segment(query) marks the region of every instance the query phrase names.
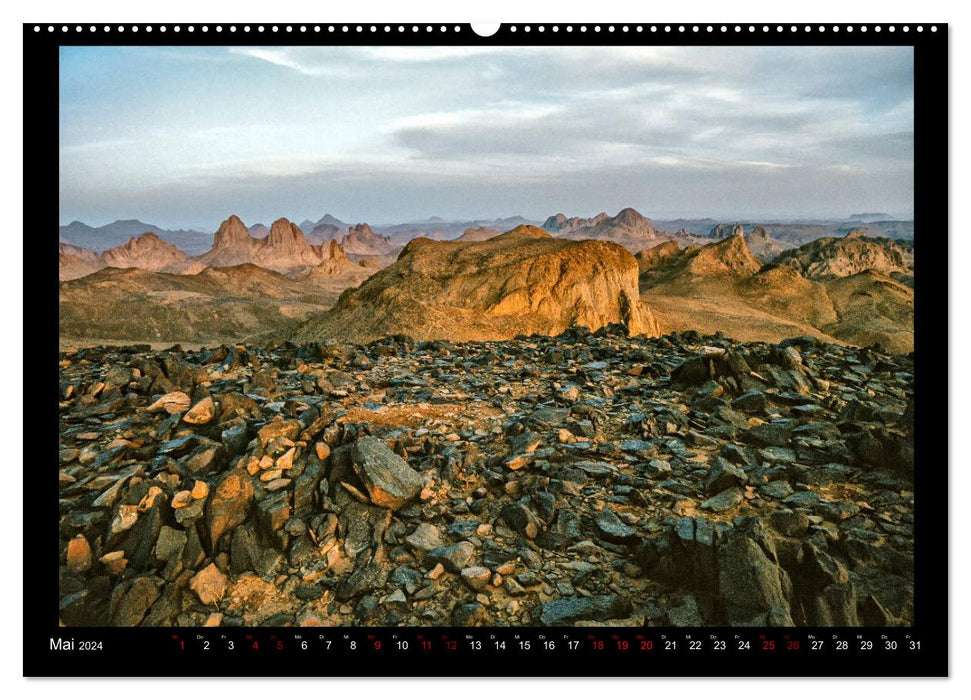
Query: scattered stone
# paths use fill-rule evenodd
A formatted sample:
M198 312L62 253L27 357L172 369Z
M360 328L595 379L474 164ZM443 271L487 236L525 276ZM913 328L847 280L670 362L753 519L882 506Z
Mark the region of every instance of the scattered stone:
M352 461L354 469L363 482L371 501L377 505L392 510L396 510L417 496L422 486L421 476L408 466L407 462L389 449L384 441L371 437L364 437L355 442L352 452Z
M188 540L185 531L167 526L162 526L155 548L154 553L157 558L162 561L167 561L174 556L180 556Z
M221 600L226 590L227 578L214 563L212 563L192 577L189 583L190 589L195 592L201 602L206 605L213 605Z
M726 592L721 599L726 608L727 623L734 626L793 626L790 608L792 593L792 588L788 573L776 562L772 561L758 543L743 533L734 533L717 549L719 590Z
M474 591L482 591L491 581L492 574L487 568L475 566L462 569L460 574L464 582Z
M599 535L604 539L610 542L621 544L629 543L637 539L637 531L622 522L618 517L610 508L605 506L602 511L598 514L595 521Z
M669 624L674 627L701 627L705 625L705 621L695 597L687 595L680 605L670 608L667 612L667 616Z
M254 497L254 490L250 476L244 471L238 470L227 474L217 483L212 496L208 501L206 508L206 522L210 535L211 542L215 545L225 532L243 523L248 516L250 506Z
M705 492L710 495L719 493L728 489L744 486L748 480L747 475L740 469L719 457L714 460L714 463L708 474L705 484Z
M579 597L558 599L543 604L537 609L536 616L540 624L546 626L570 626L577 622L586 621L599 621L626 618L631 612L632 608L629 600L616 595L603 595L585 598Z
M462 569L467 567L474 557L474 548L471 543L464 541L456 544L437 547L429 551L424 558L424 565L430 568L440 564L448 571L452 573L460 573Z
M572 329L553 339L540 336L484 343L417 343L401 335L355 346L337 340L256 348L234 345L198 350L107 347L61 352L58 462L61 619L67 626L451 625L597 624L857 626L911 625L913 618L913 357L820 342L744 343L687 331L659 338Z
M193 425L203 425L210 422L214 418L216 410L212 398L208 396L195 405L185 413L182 419L184 422Z
M83 534L79 534L68 543L66 558L68 568L75 573L82 573L91 568L93 555L90 545Z
M439 529L433 525L426 523L420 523L416 528L414 532L406 537L405 542L413 548L421 552L428 552L444 544Z
M762 496L775 499L784 499L793 494L794 490L787 481L781 480L776 480L763 485L759 488L759 492Z
M538 517L534 514L532 510L521 502L517 502L503 507L499 517L503 520L514 530L530 539L535 539L539 533L542 525Z
M753 413L760 413L765 411L768 406L768 400L765 394L760 391L749 391L735 398L731 403L732 407L738 410Z
M379 590L385 585L388 577L388 571L378 564L373 562L369 562L363 566L359 567L351 574L341 581L335 593L336 600L344 602L364 594Z
M452 624L459 627L465 627L486 626L491 623L491 619L485 606L479 602L457 605L453 611L452 616Z
M109 614L112 626L131 627L139 625L145 617L152 605L159 599L160 593L157 578L150 576L141 576L118 584L111 594L109 609Z
M808 515L800 511L794 511L787 509L779 509L770 514L770 522L782 535L793 537L801 537L806 533L810 525L810 519Z
M700 507L703 509L715 512L724 512L730 510L741 503L744 499L744 492L738 488L730 488L724 490L712 497L702 503Z
M170 414L180 413L189 408L191 401L190 397L182 391L177 391L163 395L145 409L148 412L164 412Z
M121 505L110 525L110 534L116 535L129 529L138 521L139 515L139 510L137 505Z

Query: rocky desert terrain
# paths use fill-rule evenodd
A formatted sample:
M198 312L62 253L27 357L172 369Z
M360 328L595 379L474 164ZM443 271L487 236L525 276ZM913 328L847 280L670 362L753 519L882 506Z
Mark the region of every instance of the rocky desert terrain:
M852 233L842 238L823 238L783 252L770 263L761 262L750 246L750 238L740 229L737 233L705 245L681 248L671 241L638 254L641 300L652 308L660 326L670 330L697 330L708 333L722 332L738 339L776 342L793 335L809 334L824 340L862 346L877 345L894 352L910 352L914 346L913 254L895 241Z
M347 224L330 215L296 225L284 218L247 227L236 215L224 220L206 252L190 256L171 243L189 234L155 228L99 253L63 240L112 240L142 222L122 221L97 229L76 223L62 228L60 251L61 348L76 348L103 342L147 342L159 347L176 343L194 346L239 341L261 345L286 339L309 340L330 337L361 342L401 332L418 339L497 340L532 333L556 334L574 323L597 328L606 323L623 322L634 332L659 333L674 330L721 332L740 340L777 342L789 336L808 334L823 340L907 352L913 348L913 240L881 238L874 231L906 232L906 222L853 219L859 226L834 236L841 223L805 225L712 224L710 220L675 220L680 228L673 234L629 207L612 217L604 212L590 219L552 215L541 228L522 223L512 229L490 228L522 221L520 216L495 221L449 222L438 220L376 228Z
M913 362L906 357L795 338L779 344L743 343L691 333L632 337L615 324L592 333L583 328L498 342L418 342L399 335L359 346L335 341L257 348L230 345L189 352L176 348L154 353L141 346L94 348L60 354L60 615L66 625L667 625L902 625L912 621L913 511Z
M284 218L248 227L233 215L221 224L207 252L190 256L166 239L181 240L187 234L155 228L101 253L65 242L64 238L111 240L141 222L123 221L98 229L75 223L63 228L60 249L61 347L76 348L103 342L147 342L159 347L179 342L189 346L241 341L260 345L289 338L308 340L329 337L360 341L401 333L420 339L481 340L511 338L520 333L556 334L574 323L594 327L622 321L637 334L693 329L708 333L722 332L739 340L776 342L794 335L811 334L822 340L906 352L913 348L913 240L876 237L875 231L905 232L907 222L853 219L859 226L834 236L841 223L805 225L712 224L710 220L676 220L679 230L672 234L629 207L612 217L604 213L588 219L557 214L538 227L523 223L510 230L489 228L488 222L448 222L437 220L374 229L366 224L349 225L330 215L296 225ZM499 226L522 220L513 217L491 222Z
M317 244L287 219L248 228L234 216L223 223L209 251L190 258L151 232L100 254L62 242L61 265L85 273L60 283L59 609L64 625L356 625L820 625L908 625L913 616L913 244L859 233L798 243L738 224L699 234L660 235L632 209L615 218L550 219L563 236L524 223L503 234L480 224L451 240L413 239L402 248L365 225L340 228L338 219L313 222ZM623 243L651 241L635 256Z

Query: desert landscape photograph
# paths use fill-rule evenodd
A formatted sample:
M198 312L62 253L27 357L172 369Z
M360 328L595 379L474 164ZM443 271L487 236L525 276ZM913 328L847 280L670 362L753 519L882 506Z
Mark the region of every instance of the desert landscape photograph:
M914 50L905 46L385 46L63 46L59 54L59 391L58 612L66 627L564 627L881 627L914 625Z

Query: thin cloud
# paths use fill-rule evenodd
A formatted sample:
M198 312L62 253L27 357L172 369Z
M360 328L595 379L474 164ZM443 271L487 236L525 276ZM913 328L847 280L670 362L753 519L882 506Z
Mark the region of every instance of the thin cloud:
M252 58L278 66L291 69L303 75L314 77L328 76L339 77L352 77L355 73L347 70L342 66L331 63L310 63L299 59L293 49L287 48L273 49L265 48L231 47L229 53Z
M296 210L317 219L321 210L338 209L357 220L392 221L409 217L523 214L540 220L554 211L573 213L634 207L696 216L776 212L807 218L837 209L913 211L913 51L894 47L194 47L179 61L179 48L78 47L61 53L61 219L151 218L162 224L223 219L236 198L259 205L259 220Z

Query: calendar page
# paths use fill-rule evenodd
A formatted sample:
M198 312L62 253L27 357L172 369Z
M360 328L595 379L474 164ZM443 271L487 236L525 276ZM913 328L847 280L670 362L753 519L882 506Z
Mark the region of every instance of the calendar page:
M23 471L32 488L24 532L32 576L25 594L25 676L177 675L912 676L947 675L947 434L937 416L946 404L948 26L944 24L223 24L25 24L25 191L33 222L24 261L42 357L30 360L52 391L24 397L42 439ZM915 271L916 232L929 247ZM59 234L56 295L53 265L54 227Z

